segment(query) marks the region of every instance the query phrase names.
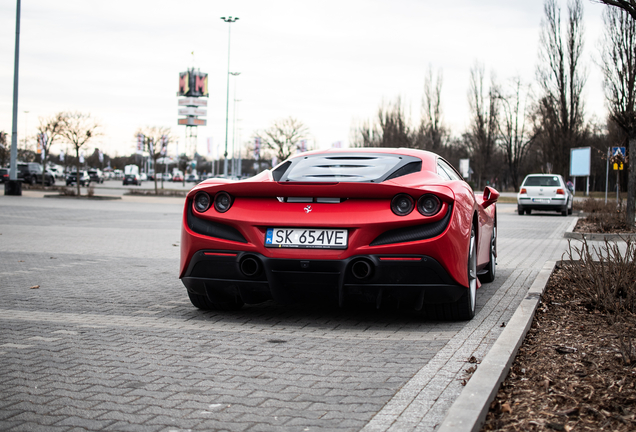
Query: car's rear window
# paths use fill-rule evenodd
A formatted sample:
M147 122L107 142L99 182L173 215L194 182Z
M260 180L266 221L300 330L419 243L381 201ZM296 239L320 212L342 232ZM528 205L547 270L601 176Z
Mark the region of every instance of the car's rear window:
M396 177L392 174L404 175L421 170L421 160L410 156L395 154L373 153L339 153L335 154L323 154L313 155L292 159L290 164L283 165L276 170L276 180L286 182L379 182Z
M527 178L522 186L535 186L552 187L556 187L560 186L560 182L558 176L532 176Z

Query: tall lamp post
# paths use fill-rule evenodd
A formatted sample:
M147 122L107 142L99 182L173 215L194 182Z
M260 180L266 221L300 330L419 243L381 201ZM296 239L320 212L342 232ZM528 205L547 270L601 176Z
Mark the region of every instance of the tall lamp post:
M14 67L13 104L10 160L9 181L5 183L5 195L14 195L18 196L22 195L21 183L17 178L17 127L18 105L18 82L19 60L19 49L20 21L21 1L17 0L16 15L16 31L15 44Z
M228 26L228 63L227 86L226 109L226 127L225 140L224 163L224 175L227 179L228 173L228 135L229 113L229 88L230 66L230 48L231 26ZM230 24L236 22L239 18L230 16L227 18L222 16L221 19Z
M235 150L235 145L236 139L235 135L236 129L236 106L237 102L236 95L236 88L237 84L235 79L234 89L234 93L233 116L233 131L232 154L232 177L234 177L236 171ZM239 76L241 72L230 72L231 75L235 77Z

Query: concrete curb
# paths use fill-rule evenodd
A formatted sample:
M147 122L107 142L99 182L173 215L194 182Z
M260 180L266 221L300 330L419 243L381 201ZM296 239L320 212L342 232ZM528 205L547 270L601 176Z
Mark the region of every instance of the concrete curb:
M625 240L629 238L636 239L636 234L628 233L622 234L610 233L606 234L600 233L583 233L567 231L564 234L564 238L575 239L583 240L584 239L591 241L614 241Z
M101 196L97 195L91 196L84 195L78 196L71 196L55 194L50 194L42 196L45 198L70 199L77 199L100 200L121 200L121 196Z
M540 301L542 294L557 261L547 261L535 279L531 287L512 317L504 330L477 369L447 413L437 432L478 432L483 425L491 403L494 399L501 383L506 377L520 347L532 323L535 311Z

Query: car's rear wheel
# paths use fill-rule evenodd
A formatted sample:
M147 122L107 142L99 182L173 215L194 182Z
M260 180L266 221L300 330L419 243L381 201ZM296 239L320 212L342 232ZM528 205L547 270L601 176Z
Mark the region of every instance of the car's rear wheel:
M487 283L494 281L496 273L496 233L497 231L496 226L493 226L493 230L490 245L490 260L486 268L486 272L480 278L481 281Z
M470 320L475 316L476 302L477 276L476 263L475 229L473 225L471 232L468 248L468 260L467 264L468 286L460 298L455 303L433 304L425 305L425 312L426 316L434 319L445 320Z
M524 210L522 206L518 205L518 215L522 215L524 214Z

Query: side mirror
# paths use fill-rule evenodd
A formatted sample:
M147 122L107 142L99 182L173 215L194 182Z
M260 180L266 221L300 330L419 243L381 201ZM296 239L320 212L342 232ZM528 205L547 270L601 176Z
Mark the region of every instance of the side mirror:
M482 204L484 208L486 208L491 205L497 201L500 195L496 190L488 186L486 186L483 193L483 200Z

